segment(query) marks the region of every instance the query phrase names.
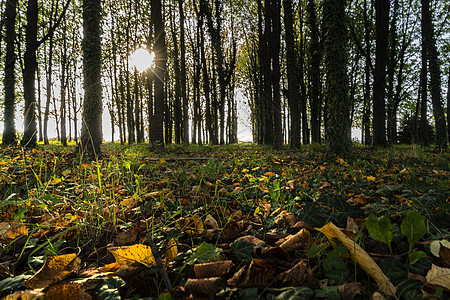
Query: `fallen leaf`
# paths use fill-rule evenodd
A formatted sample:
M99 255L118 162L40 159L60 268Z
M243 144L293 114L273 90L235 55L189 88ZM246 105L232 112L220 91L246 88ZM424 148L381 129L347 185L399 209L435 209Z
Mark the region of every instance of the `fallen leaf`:
M203 295L210 296L208 297L213 297L216 293L218 290L220 282L220 277L215 277L217 278L211 278L193 279L189 278L187 281L185 285L185 289L189 292L196 296Z
M209 214L208 214L205 219L205 222L204 222L207 227L214 229L219 229L219 226L216 220Z
M348 250L353 260L355 260L361 267L364 270L377 282L383 292L388 295L392 296L396 294L396 290L395 286L391 283L389 279L382 271L372 258L357 244L343 233L340 229L330 222L318 230L327 236L328 240L333 244L333 238L337 238Z
M27 290L25 291L18 291L10 295L8 295L4 298L2 299L7 300L39 300L44 299L44 293L43 293L40 291Z
M52 286L46 291L45 296L46 299L59 300L89 300L93 298L89 294L85 292L84 286L80 283L71 282L73 283L63 283Z
M118 264L123 265L129 265L135 263L139 263L143 264L147 266L155 266L156 262L149 246L140 244L136 244L128 247L114 247L107 249L112 253Z
M342 300L350 300L355 299L358 295L362 295L366 293L366 290L362 283L358 282L350 282L338 286L338 291L341 296Z
M286 241L281 244L280 248L284 250L285 252L290 253L298 249L305 249L309 248L310 245L312 245L312 240L310 232L307 229L303 228L297 234L293 235L287 237Z
M249 265L242 268L230 279L228 280L228 284L238 287L266 287L268 281L274 272L276 271L277 267L272 261L261 259L253 259Z
M32 277L25 282L23 285L31 289L43 289L66 278L74 272L78 270L82 261L77 257L75 253L71 253L73 254L68 254L56 256L51 256L47 257L43 267Z
M197 278L197 279L204 278L220 277L226 273L227 273L229 269L233 266L233 262L230 260L226 260L228 261L219 261L194 265L194 271Z
M168 241L166 251L165 250L165 255L166 263L174 261L178 254L178 249L177 244L174 238L172 238Z
M15 219L10 223L4 222L0 223L0 242L7 243L8 243L19 237L23 235L28 235L28 230L26 226L20 221Z
M428 284L429 284L443 288L447 290L450 290L450 268L442 268L432 264L431 268L428 272L426 276L426 280Z
M282 286L292 286L297 287L301 286L314 287L315 281L312 269L308 265L303 259L295 265L295 266L288 270L278 275L275 279L280 281Z
M374 182L376 179L377 178L372 176L368 176L365 178L369 181Z

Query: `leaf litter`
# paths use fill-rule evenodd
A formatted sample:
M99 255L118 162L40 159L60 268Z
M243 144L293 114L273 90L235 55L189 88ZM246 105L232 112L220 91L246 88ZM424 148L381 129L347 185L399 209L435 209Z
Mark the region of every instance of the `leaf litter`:
M86 161L70 148L42 148L37 151L12 148L0 148L0 296L9 299L81 299L158 298L165 299L211 297L221 299L258 297L262 299L360 299L414 298L443 299L450 297L450 254L449 154L401 147L379 150L359 148L346 158L329 157L319 146L309 146L297 151L276 151L257 146L203 147L167 146L164 150L149 147L106 145L103 157L95 161ZM154 241L156 252L149 246Z

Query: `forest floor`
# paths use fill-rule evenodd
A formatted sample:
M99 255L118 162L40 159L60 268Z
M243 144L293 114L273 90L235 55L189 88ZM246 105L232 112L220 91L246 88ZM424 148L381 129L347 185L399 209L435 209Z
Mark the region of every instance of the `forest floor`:
M384 149L367 148L355 145L353 153L347 157L328 156L323 146L313 145L297 150L276 151L266 147L241 145L219 147L205 146L168 146L164 149L153 148L149 145L122 146L115 144L105 144L101 160L87 161L74 152L75 147L41 146L36 150L0 147L0 299L169 299L173 298L264 299L450 299L450 154L412 146L400 146Z

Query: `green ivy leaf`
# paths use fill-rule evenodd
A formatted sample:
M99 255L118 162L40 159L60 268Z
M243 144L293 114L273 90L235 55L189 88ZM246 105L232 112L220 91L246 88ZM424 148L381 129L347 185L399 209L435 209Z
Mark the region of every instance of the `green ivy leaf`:
M212 261L218 257L223 250L219 248L217 248L212 245L208 243L204 243L197 247L187 260L187 264L202 263L207 263Z
M391 243L392 241L392 224L387 216L382 216L378 218L372 213L367 220L365 224L368 230L371 237L376 240L384 243L388 245L390 252L392 253Z
M309 258L313 258L318 256L322 254L324 249L325 249L325 246L321 244L322 245L313 244L309 250L307 251L307 255Z
M409 244L409 252L411 252L414 245L419 239L425 235L426 231L425 218L415 211L409 210L410 211L405 211L401 213L404 218L401 224L401 233L407 237Z
M109 278L105 280L97 286L96 291L97 289L97 295L99 299L109 299L107 300L121 299L120 292L119 294L119 289L125 286L127 284L122 279L116 276L115 277Z
M341 297L338 291L338 287L336 286L324 286L323 289L317 289L315 292L315 296L318 298L325 298L331 300L339 300L342 298Z
M423 251L416 251L409 254L409 261L410 265L412 265L418 261L421 258L427 257L427 254Z
M252 258L252 254L254 247L254 245L245 241L241 240L237 240L236 242L232 243L230 247L232 248L236 257L239 261L247 260L251 260L253 257Z

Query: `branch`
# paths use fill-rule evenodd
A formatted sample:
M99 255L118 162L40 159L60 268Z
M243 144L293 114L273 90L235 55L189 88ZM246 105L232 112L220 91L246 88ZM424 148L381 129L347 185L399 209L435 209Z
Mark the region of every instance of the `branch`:
M54 32L59 26L61 22L63 17L65 17L65 15L70 3L71 3L71 0L67 0L67 1L64 7L63 6L63 10L56 23L52 26L50 28L47 34L39 41L38 41L37 45L36 49L37 48L43 43L48 40L52 35L53 37Z

